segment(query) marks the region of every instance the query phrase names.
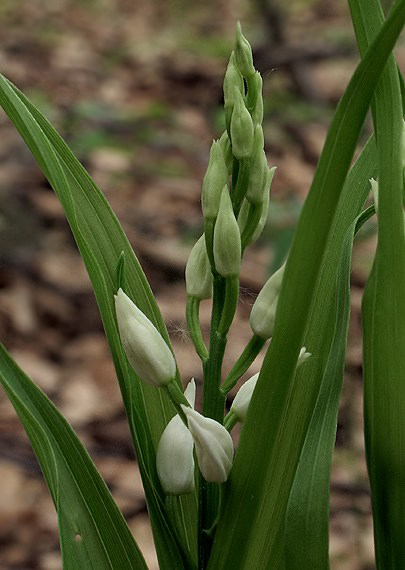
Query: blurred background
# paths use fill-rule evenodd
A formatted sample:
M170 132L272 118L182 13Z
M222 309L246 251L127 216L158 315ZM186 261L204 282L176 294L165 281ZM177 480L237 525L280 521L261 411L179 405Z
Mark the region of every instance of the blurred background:
M277 165L268 225L261 239L248 254L242 270L240 303L224 364L229 369L251 336L247 320L252 303L268 275L284 260L303 201L307 193L334 109L358 59L346 0L250 0L210 0L191 2L184 0L0 0L0 70L26 94L54 124L102 189L125 229L155 293L170 332L184 382L193 376L201 381L201 371L185 329L185 296L183 273L189 251L201 232L200 189L212 139L223 133L222 80L233 41L235 23L239 19L254 50L256 66L264 76L266 150L270 166ZM152 570L157 568L140 479L110 356L91 287L57 198L4 113L0 111L0 337L26 372L41 386L72 423L105 478L138 541ZM333 470L331 509L331 554L333 570L369 570L374 569L372 527L362 434L360 300L375 248L375 227L371 224L359 237L354 253L352 322ZM0 569L60 570L56 513L27 439L4 393L0 390ZM202 305L203 329L208 330L209 306ZM404 61L405 51L399 47L398 59ZM251 375L259 370L259 360L252 368Z

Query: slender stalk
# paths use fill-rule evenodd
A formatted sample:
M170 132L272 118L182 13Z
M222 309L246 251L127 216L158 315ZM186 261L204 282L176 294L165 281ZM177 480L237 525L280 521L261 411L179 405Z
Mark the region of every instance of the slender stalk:
M225 398L220 389L222 365L227 339L226 334L220 334L219 329L226 291L226 281L216 273L214 277L213 302L211 321L211 328L209 357L203 364L204 376L203 413L206 417L210 417L222 423L223 421ZM199 529L199 569L202 570L206 568L207 563L211 549L213 537L207 532L212 526L216 518L218 510L218 484L208 483L200 476L199 506L199 519L198 523Z
M241 377L248 369L256 358L264 345L265 340L254 334L228 375L221 388L221 392L225 395L233 388Z
M246 193L250 172L250 159L244 159L239 161L239 168L238 175L236 183L233 187L231 195L235 216L237 217L239 213L245 193Z
M187 299L186 312L186 317L188 329L197 354L203 362L208 359L208 350L204 341L201 329L199 317L199 309L200 301L196 297L188 295Z
M233 275L226 278L223 309L218 329L219 334L223 336L227 334L231 325L236 311L239 295L239 275Z

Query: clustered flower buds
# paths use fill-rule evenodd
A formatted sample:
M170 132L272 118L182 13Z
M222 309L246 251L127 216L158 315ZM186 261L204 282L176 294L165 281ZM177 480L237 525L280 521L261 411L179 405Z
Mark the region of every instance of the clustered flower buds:
M156 456L156 462L157 472L163 489L166 494L181 495L191 493L194 489L194 461L193 452L194 442L191 434L177 413L170 421L164 430L158 445ZM194 407L196 386L193 378L188 385L184 393L191 406Z

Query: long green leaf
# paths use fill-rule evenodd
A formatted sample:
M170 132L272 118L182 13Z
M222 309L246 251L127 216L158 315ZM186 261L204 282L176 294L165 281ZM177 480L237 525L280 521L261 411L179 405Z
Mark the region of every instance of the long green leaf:
M378 243L373 268L366 285L362 308L364 339L364 398L366 453L371 486L377 568L387 570L403 567L405 558L405 392L405 242L403 212L403 137L401 87L395 62L391 56L378 86L373 104L373 117L378 146L379 207L378 214ZM383 23L384 17L378 0L349 0L359 47L363 54Z
M168 343L167 332L149 285L126 237L103 195L60 137L48 122L17 88L0 75L0 103L26 142L59 197L90 276L113 357L142 475L159 561L162 568L182 568L192 565L187 548L191 550L191 558L196 558L196 497L192 495L180 499L174 508L178 510L175 520L182 521L182 527L179 532L165 510L164 496L156 473L155 454L160 435L174 411L158 389L142 384L128 365L119 339L113 303L117 263L123 251L125 258L125 278L127 292L141 309L156 325ZM187 546L179 538L179 534L187 537Z
M244 426L238 451L230 479L225 487L223 509L220 516L209 568L215 570L226 568L284 568L284 529L286 506L305 437L319 391L321 377L317 376L304 385L294 380L295 365L300 347L304 344L312 351L304 336L324 256L338 210L339 200L358 136L380 74L405 21L405 1L400 1L388 19L383 30L357 69L342 99L330 129L311 189L303 209L287 265L279 302L274 336L264 363ZM338 258L334 257L335 270L330 272L332 278L329 299L333 293Z
M335 298L333 302L335 313L334 335L316 403L296 472L287 508L286 523L286 567L290 570L324 570L329 568L329 518L330 472L336 433L339 404L343 376L350 310L350 285L351 257L354 235L361 226L357 221L364 223L374 211L371 207L351 225L342 244L342 251Z
M60 529L63 566L65 570L95 570L117 570L121 568L136 570L147 570L147 566L122 515L92 461L70 426L50 401L19 368L1 344L0 347L0 381L17 412L26 430L39 461L57 509Z

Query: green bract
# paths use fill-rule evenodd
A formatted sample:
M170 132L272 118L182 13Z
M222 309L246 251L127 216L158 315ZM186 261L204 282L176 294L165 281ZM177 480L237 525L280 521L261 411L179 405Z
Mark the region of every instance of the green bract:
M241 258L241 245L239 227L234 214L228 188L226 184L223 188L218 216L216 222L214 232L214 241L213 248L215 264L215 269L221 276L225 277L239 274Z

